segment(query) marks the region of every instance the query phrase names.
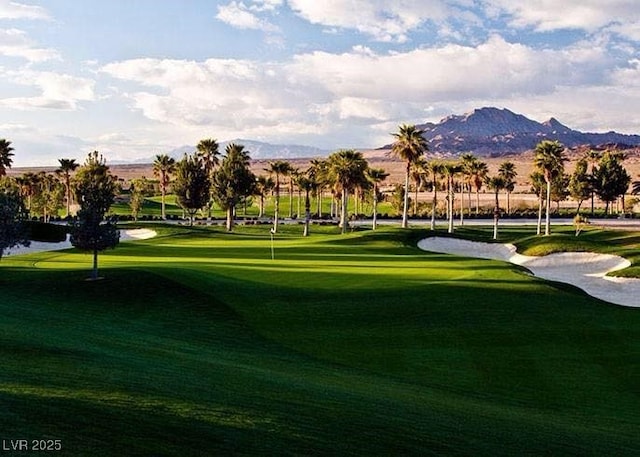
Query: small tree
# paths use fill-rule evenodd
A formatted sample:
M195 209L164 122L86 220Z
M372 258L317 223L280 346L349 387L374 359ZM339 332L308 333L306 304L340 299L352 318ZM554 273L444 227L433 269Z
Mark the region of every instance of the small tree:
M151 195L152 186L146 178L142 176L142 178L133 179L130 183L129 194L129 205L132 217L137 221L139 214L143 208L145 199L147 196Z
M506 179L502 176L498 175L493 177L487 177L486 182L488 188L494 192L495 196L494 219L494 224L493 239L496 240L498 235L498 226L500 217L499 194L501 190L505 189L506 185Z
M28 217L28 213L25 207L21 196L19 187L5 178L0 178L0 260L5 251L19 245L28 246L29 244L25 222Z
M208 174L202 163L201 159L195 156L185 154L184 158L176 164L176 178L173 187L178 203L186 212L189 216L190 225L193 225L196 212L206 206L209 200L209 194L211 185Z
M114 201L117 185L116 179L111 173L104 159L98 152L95 151L89 154L84 164L78 171L73 181L76 198L80 206L76 219L71 222L71 235L70 240L72 245L82 250L87 250L93 252L93 267L91 279L98 279L98 253L108 248L113 248L118 244L120 234L113 219L105 220L105 215Z
M595 193L606 204L605 215L609 212L610 202L615 202L617 198L625 194L631 182L631 178L622 164L619 157L607 151L603 155L599 162L599 166L593 171L593 182Z
M583 158L577 161L574 172L571 174L568 188L571 198L578 202L576 213L576 215L580 215L580 209L583 202L591 197L592 193L592 181L591 176L588 171L588 162L586 158Z
M156 155L153 165L153 174L159 178L159 185L161 193L161 215L162 219L166 219L165 204L165 199L168 187L171 181L171 177L176 169L176 164L175 160L166 154Z

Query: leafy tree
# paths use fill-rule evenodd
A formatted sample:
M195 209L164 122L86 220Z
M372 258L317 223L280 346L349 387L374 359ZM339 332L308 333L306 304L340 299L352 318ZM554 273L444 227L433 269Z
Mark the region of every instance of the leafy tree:
M161 215L162 219L166 219L165 202L166 193L171 180L171 176L175 173L176 167L176 160L165 154L160 155L156 155L153 165L153 171L155 176L159 178L159 185L161 193Z
M576 213L576 215L580 215L580 209L583 202L591 197L593 189L592 188L592 178L588 171L588 162L586 158L582 158L577 161L574 172L570 176L568 188L569 194L571 198L578 202Z
M550 215L551 187L553 179L559 175L564 174L564 163L566 159L563 154L564 150L564 146L557 141L542 140L535 148L534 166L543 176L547 187L546 192L546 208L545 231L547 237L550 233Z
M515 188L517 173L516 168L514 163L509 161L505 161L500 164L498 171L499 176L504 177L505 185L504 190L506 191L507 199L507 206L506 211L510 216L511 212L510 197Z
M176 164L176 177L173 185L173 189L178 203L185 211L189 216L190 225L192 226L197 211L205 207L209 200L211 184L208 174L201 159L194 155L189 155L185 154L184 158Z
M13 161L12 156L15 155L11 152L14 150L11 146L11 142L4 139L0 139L0 177L6 176L6 170L11 167Z
M367 176L370 181L373 185L373 214L372 229L376 231L377 225L377 210L379 198L379 185L390 175L382 169L376 168L369 168L367 171Z
M244 150L244 146L231 143L225 149L225 155L220 166L213 175L213 180L211 188L214 199L227 214L226 228L229 232L233 230L235 209L237 205L243 198L252 194L255 192L255 187L256 177L250 170L250 158L248 152Z
M603 155L594 171L593 178L594 191L599 198L606 203L605 212L608 215L610 203L616 201L617 198L624 195L628 189L631 178L622 164L622 158L607 151Z
M32 200L37 188L38 184L38 175L32 172L28 172L16 178L16 182L20 188L21 195L26 198L27 203L26 208L29 213L31 210L32 204Z
M19 245L28 246L30 243L27 234L25 223L28 217L28 213L26 209L18 186L6 178L0 178L0 260L5 251Z
M341 195L341 210L340 225L344 235L348 227L347 213L348 199L349 192L353 191L357 185L366 180L366 172L368 165L361 153L354 150L339 150L328 157L328 167L329 175L336 189Z
M98 279L98 252L114 247L118 244L120 235L114 220L105 220L105 215L114 201L117 188L116 178L112 175L104 159L96 150L95 151L89 154L83 166L79 168L73 180L75 195L80 207L75 220L71 222L71 244L79 249L93 251L93 262L92 279Z
M259 213L258 217L264 217L265 197L274 189L275 183L271 177L265 176L258 176L256 179L256 188L255 186L256 194L260 197L259 204Z
M65 217L70 217L70 208L72 196L71 181L71 175L80 165L73 159L67 159L63 158L58 160L60 165L58 169L56 170L56 174L61 178L65 188L66 204L66 212Z
M423 136L424 131L419 129L414 125L405 125L399 126L399 132L392 134L396 139L392 146L390 154L406 162L405 179L404 189L405 188L403 209L402 218L402 228L408 228L409 183L412 166L423 156L428 149L427 141Z
M264 170L275 176L275 184L274 188L275 192L274 228L273 229L274 233L278 231L279 219L280 191L281 177L286 176L291 172L292 168L291 164L286 161L280 161L269 162L269 168Z
M506 185L506 179L500 175L491 177L487 177L486 180L487 187L494 192L495 196L494 219L494 224L493 239L496 240L498 235L498 226L500 217L499 194L501 190L505 189Z
M32 196L32 203L31 212L40 213L44 222L49 222L51 215L56 214L62 204L64 196L64 188L55 175L41 172L36 175L36 183L35 190Z
M142 177L142 178L133 179L130 183L129 194L129 205L131 209L131 215L137 222L139 214L143 208L145 199L148 196L152 194L152 186L146 178Z

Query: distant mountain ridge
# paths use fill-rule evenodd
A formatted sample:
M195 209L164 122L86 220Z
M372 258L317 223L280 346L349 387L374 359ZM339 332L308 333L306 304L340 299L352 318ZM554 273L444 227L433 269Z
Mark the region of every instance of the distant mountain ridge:
M305 158L320 157L328 155L331 151L325 150L311 146L275 144L245 139L235 139L233 140L219 142L219 150L222 155L225 149L228 144L235 143L244 146L249 153L252 159L282 159ZM178 160L182 158L185 153L192 153L196 150L196 146L183 146L169 152L168 155Z
M541 123L506 109L500 109L492 107L484 107L463 115L452 115L443 119L438 123L427 123L416 126L425 131L424 137L429 140L430 150L435 153L446 154L457 154L469 151L480 156L499 156L512 153L520 153L533 149L542 139L557 140L569 148L585 145L597 146L605 144L613 144L629 146L640 146L640 135L627 135L614 132L600 133L586 133L571 129L553 117Z

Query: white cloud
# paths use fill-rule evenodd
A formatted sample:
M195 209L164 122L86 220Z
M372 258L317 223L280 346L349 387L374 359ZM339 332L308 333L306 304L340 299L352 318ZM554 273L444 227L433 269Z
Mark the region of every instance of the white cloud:
M260 18L252 12L250 7L241 2L233 1L226 5L222 5L218 6L218 13L216 16L217 19L239 29L248 29L259 30L270 33L279 32L279 28L265 20ZM273 9L277 6L277 2L270 2L262 2L253 9L256 11L261 11Z
M1 75L16 84L31 86L41 93L31 97L17 97L0 99L0 105L4 107L21 110L38 109L65 110L77 110L79 101L91 101L95 99L94 90L95 81L69 75L51 72L41 72L29 70L6 71Z
M508 43L499 36L494 36L476 47L450 44L439 47L416 49L403 53L380 54L367 47L357 46L350 52L339 54L318 51L298 55L287 61L262 63L230 59L211 59L200 62L177 60L139 59L112 63L104 66L101 71L115 78L140 85L140 89L124 94L131 106L149 119L185 129L207 129L236 136L240 134L265 136L292 135L332 135L335 139L340 131L347 135L353 125L365 126L359 134L362 141L372 141L371 133L381 129L388 130L388 124L423 120L425 107L446 103L452 107L473 100L523 100L555 93L559 87L572 86L588 87L608 84L610 62L605 48L585 42L563 50L537 50L521 44Z
M0 0L0 19L22 19L45 20L50 19L49 13L43 8L39 6L31 5L5 0Z
M60 56L58 52L52 49L41 48L35 47L33 42L29 39L23 30L13 29L0 29L0 55L11 57L20 57L26 59L31 62L41 62L51 60L60 60Z
M531 0L524 2L518 2L510 0L485 0L484 3L488 11L495 15L505 13L509 18L509 24L514 27L519 28L531 27L541 32L565 29L578 29L592 32L612 24L627 24L631 22L637 22L640 18L640 13L637 0L609 0L605 2L601 0L563 0L560 4L555 0Z
M451 10L443 0L407 0L391 2L383 0L354 0L346 2L341 0L289 0L288 4L294 12L309 22L329 27L336 27L356 30L372 37L376 40L386 42L404 42L408 40L408 33L416 29L429 20L437 22L445 20L449 15Z

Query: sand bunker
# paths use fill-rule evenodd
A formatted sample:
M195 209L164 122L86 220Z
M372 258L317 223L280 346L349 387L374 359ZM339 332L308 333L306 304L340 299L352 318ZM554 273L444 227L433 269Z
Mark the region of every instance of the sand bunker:
M513 244L484 243L452 238L433 237L421 240L418 244L419 248L426 251L458 255L468 257L507 261L527 268L536 276L544 279L562 282L576 286L592 296L614 304L632 307L640 307L640 279L630 278L619 278L605 276L609 272L619 270L630 266L630 262L622 257L613 255L579 252L581 253L557 253L541 257L525 256L517 253Z
M59 243L52 243L32 241L29 247L18 246L4 252L3 257L24 254L68 249L72 247L68 237L67 240ZM120 241L142 240L151 238L157 235L155 231L148 229L132 229L128 230L120 230Z

